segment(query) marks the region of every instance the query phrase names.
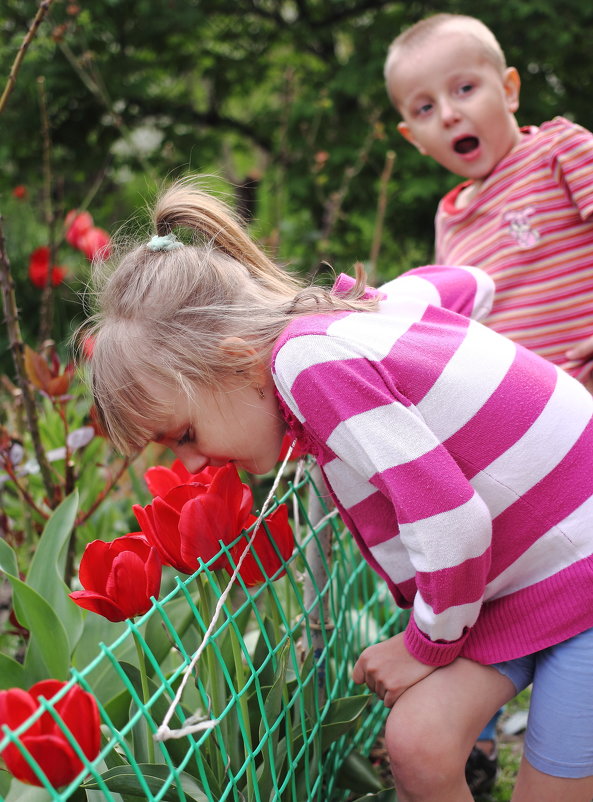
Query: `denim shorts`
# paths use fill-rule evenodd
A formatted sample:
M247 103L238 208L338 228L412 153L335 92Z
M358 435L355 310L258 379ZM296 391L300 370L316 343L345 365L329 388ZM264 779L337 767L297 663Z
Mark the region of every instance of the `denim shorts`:
M511 680L519 692L532 684L532 691L527 728L524 741L524 755L532 766L543 773L562 778L581 778L593 775L593 628L572 638L536 653L517 659L494 664L493 667Z

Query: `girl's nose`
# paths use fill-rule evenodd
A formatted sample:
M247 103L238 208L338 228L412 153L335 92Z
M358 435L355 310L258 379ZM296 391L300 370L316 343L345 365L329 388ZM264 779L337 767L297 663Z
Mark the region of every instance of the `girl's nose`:
M188 471L193 474L198 473L206 467L209 463L208 458L200 454L195 452L190 448L183 447L184 446L172 449L176 456L183 464Z

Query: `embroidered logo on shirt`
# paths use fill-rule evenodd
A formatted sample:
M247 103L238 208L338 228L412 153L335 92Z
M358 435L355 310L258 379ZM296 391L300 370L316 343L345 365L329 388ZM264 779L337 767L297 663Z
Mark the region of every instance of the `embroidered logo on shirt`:
M503 215L503 219L509 223L509 233L515 240L520 248L525 249L532 247L538 243L541 237L539 232L532 228L528 219L535 211L534 207L530 206L521 211L508 211Z

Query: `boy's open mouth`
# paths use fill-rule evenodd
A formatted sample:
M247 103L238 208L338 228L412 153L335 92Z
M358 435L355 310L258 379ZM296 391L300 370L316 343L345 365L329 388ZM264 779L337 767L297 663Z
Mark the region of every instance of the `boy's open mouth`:
M479 145L479 141L477 137L473 136L468 136L462 138L458 140L454 143L454 149L457 153L462 154L466 154L471 152L476 149Z

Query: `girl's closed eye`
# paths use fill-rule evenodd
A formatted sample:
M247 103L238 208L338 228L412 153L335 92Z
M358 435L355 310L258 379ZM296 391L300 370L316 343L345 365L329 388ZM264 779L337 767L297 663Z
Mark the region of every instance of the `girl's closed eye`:
M195 440L193 427L189 426L177 440L177 446L183 446L187 444L191 443Z

